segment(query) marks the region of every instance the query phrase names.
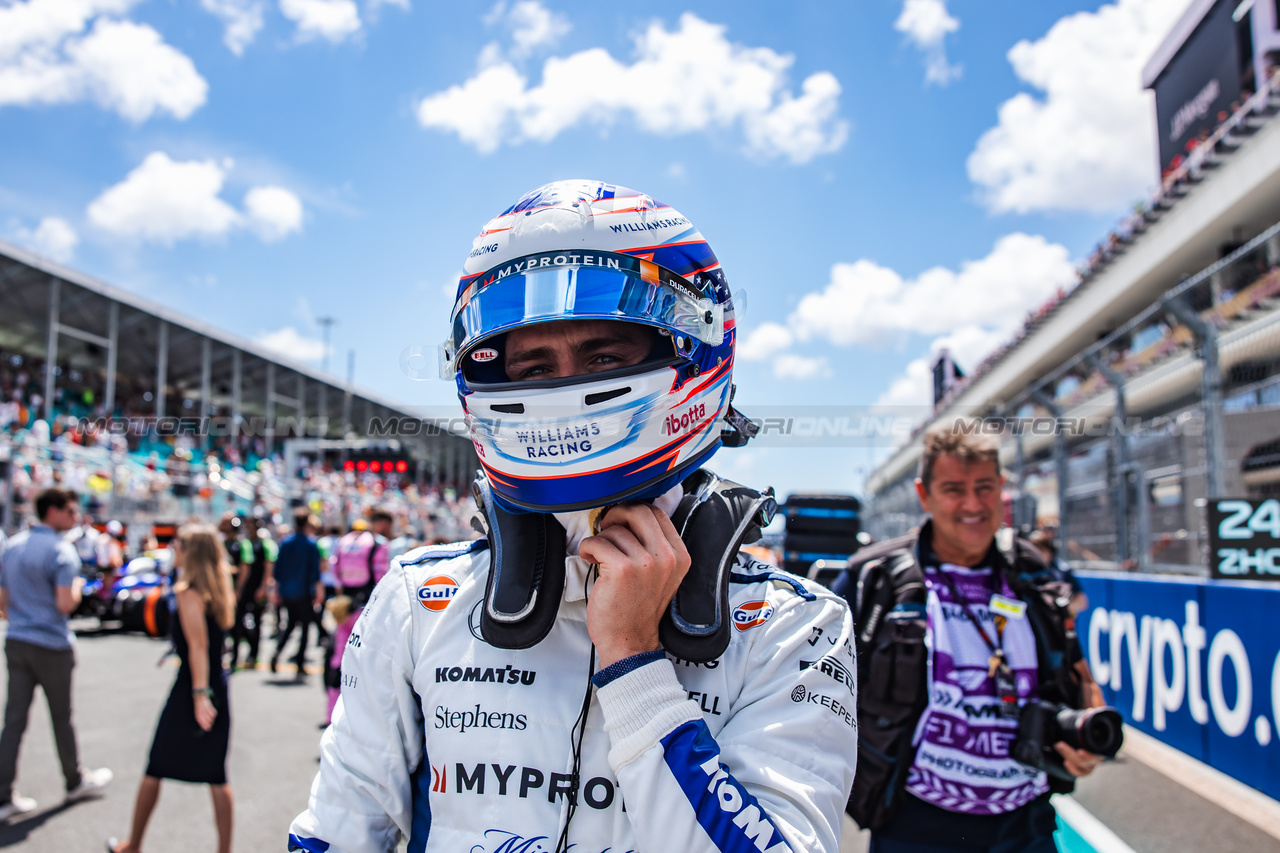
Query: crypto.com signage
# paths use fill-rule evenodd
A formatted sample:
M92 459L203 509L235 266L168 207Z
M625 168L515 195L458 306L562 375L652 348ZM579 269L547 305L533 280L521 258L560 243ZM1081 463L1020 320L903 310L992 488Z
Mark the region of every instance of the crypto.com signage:
M1131 725L1273 797L1280 797L1280 635L1275 628L1275 614L1280 612L1280 588L1270 583L1126 576L1082 571L1078 575L1091 604L1078 621L1079 637L1096 680L1101 684L1108 703L1116 707Z

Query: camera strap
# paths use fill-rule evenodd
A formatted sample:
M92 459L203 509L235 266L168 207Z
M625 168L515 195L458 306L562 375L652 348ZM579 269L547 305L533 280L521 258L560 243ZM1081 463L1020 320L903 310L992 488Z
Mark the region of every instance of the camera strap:
M1002 718L1016 719L1019 715L1016 679L1002 647L1004 617L997 615L993 616L996 629L996 641L992 639L982 622L972 610L967 596L963 595L952 576L940 566L935 568L948 587L953 598L973 625L991 653L988 662L988 677L995 680L996 695L1001 701L999 713ZM997 573L991 568L991 585L994 595Z

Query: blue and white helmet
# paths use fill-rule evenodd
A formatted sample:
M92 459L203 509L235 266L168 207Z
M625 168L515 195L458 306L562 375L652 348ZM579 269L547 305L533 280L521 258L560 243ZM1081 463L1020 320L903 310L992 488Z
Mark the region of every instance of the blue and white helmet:
M530 192L488 223L475 239L459 284L448 337L441 347L441 376L455 379L473 442L494 494L507 509L546 512L572 511L658 496L705 463L721 444L721 422L729 410L735 336L734 312L726 277L709 245L689 220L672 208L634 190L595 181L573 180L552 183ZM656 329L654 351L639 365L567 378L509 381L502 365L504 336L514 328L569 319L606 319L640 324Z

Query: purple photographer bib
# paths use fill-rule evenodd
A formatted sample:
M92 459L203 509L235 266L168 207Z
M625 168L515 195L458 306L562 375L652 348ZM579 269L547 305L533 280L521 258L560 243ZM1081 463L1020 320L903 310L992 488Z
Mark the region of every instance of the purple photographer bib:
M1037 695L1038 677L1034 634L1026 617L1004 617L1003 631L999 633L989 605L993 592L990 569L945 565L925 567L927 602L928 703L913 737L918 749L906 783L906 791L933 805L954 812L984 815L1002 814L1021 807L1048 790L1046 774L1016 761L1011 754L1018 720L1002 717L994 679L988 674L991 651L939 572L948 572L969 608L993 640L1002 633L1001 646L1013 671L1020 706ZM999 593L1012 600L1015 596L1002 578Z

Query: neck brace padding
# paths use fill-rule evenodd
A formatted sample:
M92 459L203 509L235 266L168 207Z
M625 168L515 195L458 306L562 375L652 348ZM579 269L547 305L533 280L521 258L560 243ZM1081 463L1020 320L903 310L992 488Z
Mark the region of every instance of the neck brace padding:
M731 629L728 602L729 577L741 546L757 540L763 527L771 521L777 507L770 488L763 494L700 469L683 481L685 493L672 519L691 555L691 566L659 624L659 638L664 649L682 660L703 663L717 659L727 649ZM485 477L477 479L474 489L484 533L489 540L490 567L480 625L484 640L497 648L522 649L538 644L550 631L564 593L566 546L565 528L550 513L510 513L499 506Z

